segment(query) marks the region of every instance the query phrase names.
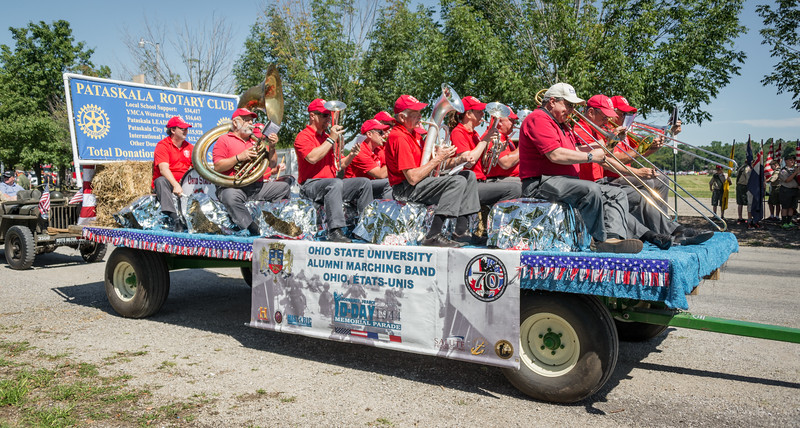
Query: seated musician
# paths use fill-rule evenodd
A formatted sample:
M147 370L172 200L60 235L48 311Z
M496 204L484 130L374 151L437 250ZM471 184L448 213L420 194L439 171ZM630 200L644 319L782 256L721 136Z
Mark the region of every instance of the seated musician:
M359 215L373 199L370 180L360 177L340 179L336 178L339 166L346 167L361 150L357 144L346 158L338 160L333 158L338 155L334 147L343 130L341 125L331 126L330 135L326 132L331 119L331 112L324 107L325 100L316 99L308 105L309 125L296 136L294 147L297 155L298 167L298 180L301 186L301 196L324 205L327 224L327 240L334 242L352 242L340 231L346 224L343 203L355 204Z
M520 198L521 188L519 182L503 180L488 182L481 161L489 142L494 138L500 138L500 134L497 128L492 127L480 138L475 128L482 122L486 105L470 95L462 99L465 112L461 113L454 112L453 120L458 124L451 123L452 129L449 139L456 148L456 155L464 154L468 155L464 168L473 171L478 182L477 188L481 205L490 207L500 201ZM472 243L480 243L485 242L485 233ZM482 219L483 224L480 230L485 230L486 214Z
M520 183L519 174L519 150L517 145L509 137L513 132L518 120L518 116L511 110L509 117L498 118L497 128L499 135L499 143L505 145L504 149L500 151L497 157L497 164L493 167L489 165L484 165L485 171L487 177L486 182L489 183L500 181ZM485 138L489 130L487 129L481 138ZM491 144L486 150L492 150Z
M565 83L556 83L545 92L541 106L526 117L521 126L519 143L520 157L520 177L522 181L522 196L540 198L555 202L562 202L570 205L580 212L589 233L594 238L596 251L619 253L636 253L642 250L643 244L639 239L628 239L626 218L628 203L624 192L620 188L579 179L579 163L601 163L605 161L605 152L600 148L591 149L585 146L578 147L576 138L572 130L567 126L569 115L573 112L575 104L583 103L572 86Z
M638 168L631 167L630 163L637 158L650 155L663 147L664 137L660 136L655 138L649 148L640 154L638 150L638 144L630 134L615 147L615 156L631 170L639 179L628 177L624 178L607 166L602 173L610 183L622 186L628 197L630 210L634 217L646 227L657 234L669 235L676 244L685 245L694 245L704 242L713 237L713 232L709 231L701 232L693 228L681 225L660 212L656 206L666 213L667 209L668 179L664 174L654 168L646 168L642 165ZM623 124L625 114L635 113L637 109L631 106L625 97L616 96L611 98L614 109L614 114L611 118L618 124ZM656 205L647 202L634 187L647 192L647 194ZM677 121L671 132L675 133L680 132L681 123ZM618 168L625 175L630 175L626 168ZM654 190L659 197L655 197L650 194L650 189Z
M235 175L235 166L241 163L245 163L258 157L258 151L255 142L251 141L254 127L253 122L257 115L243 107L233 112L230 132L218 138L212 151L214 167L215 171L231 176ZM217 197L225 206L234 223L242 230L248 230L251 235L257 236L261 234L259 227L245 205L246 201L265 201L272 202L288 198L290 191L290 183L283 181L266 181L262 178L249 185L242 187L235 187L217 186ZM267 136L266 144L267 150L266 160L270 168L275 168L277 161L277 156L275 147L278 141L278 135L273 133Z
M286 168L285 162L282 160L273 168L267 166L264 175L264 181L277 180L286 181L291 185L293 182L293 177L290 175L286 175L280 176L280 174L284 172ZM264 141L267 137L262 133L266 126L264 123L256 123L253 128L253 132L252 136L258 141Z
M387 170L385 162L385 156L384 147L386 131L390 127L374 119L363 122L360 133L367 138L360 145L360 149L355 157L345 170L344 178L363 177L369 179L372 189L373 199L392 199L392 191L389 183Z
M385 111L381 111L372 118L380 122L381 124L389 126L393 126L395 122L393 117L392 116L392 115Z
M445 219L455 219L455 236L465 241L472 238L467 234L469 215L479 212L480 207L475 176L471 170L463 170L455 174L432 177L431 173L442 164L456 164L464 161L467 155L458 156L453 158L456 148L452 146L446 147L437 147L430 161L422 165L423 146L419 144L419 137L416 130L420 122L422 109L428 105L409 95L402 95L397 100L394 107L396 123L390 132L386 147L386 158L389 180L396 200L404 202L414 202L430 205L436 205L432 224L421 245L445 247L461 247L462 243L446 238L441 234Z
M181 196L183 192L180 182L186 171L192 167L192 157L193 145L186 141L188 130L191 126L179 116L174 116L166 124L167 136L156 145L154 153L152 187L161 206L161 211L170 218L170 228L177 232L183 232L185 228L177 213L177 210L173 201L172 195Z

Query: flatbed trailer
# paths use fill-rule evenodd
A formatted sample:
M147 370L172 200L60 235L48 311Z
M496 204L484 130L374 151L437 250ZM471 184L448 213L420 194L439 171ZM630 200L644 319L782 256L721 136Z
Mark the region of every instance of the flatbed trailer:
M739 246L733 233L718 233L706 243L663 251L647 247L639 254L619 255L599 253L530 252L469 247L458 249L300 241L179 233L149 230L84 227L84 238L117 247L108 259L105 274L105 291L112 306L122 317L143 318L157 313L169 294L169 270L191 268L239 267L252 289L250 327L455 359L500 367L511 383L527 395L544 401L568 403L578 401L598 391L614 372L620 340L646 340L661 333L670 326L800 343L800 330L689 314L687 298L705 278L714 278Z

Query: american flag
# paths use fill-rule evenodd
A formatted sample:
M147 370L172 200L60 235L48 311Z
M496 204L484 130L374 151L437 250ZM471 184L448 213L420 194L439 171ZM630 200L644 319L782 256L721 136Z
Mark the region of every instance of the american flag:
M41 197L38 205L42 218L46 219L48 218L48 214L50 207L50 198L49 183L45 186L45 190Z
M81 188L70 200L68 204L73 204L82 203L83 199L83 191Z
M764 167L764 175L765 179L769 179L773 174L773 170L771 165L774 155L774 143L770 143L770 148L766 160Z

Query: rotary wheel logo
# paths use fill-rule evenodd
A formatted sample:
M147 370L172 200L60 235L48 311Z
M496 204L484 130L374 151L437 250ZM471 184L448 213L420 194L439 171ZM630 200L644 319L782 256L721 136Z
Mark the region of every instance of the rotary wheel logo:
M503 263L496 257L492 255L484 254L475 257L467 264L464 277L465 284L470 293L480 301L491 302L499 299L507 287L507 270Z
M87 136L93 139L99 139L105 137L110 128L109 118L102 108L92 104L87 104L80 109L77 116L77 121L80 128Z

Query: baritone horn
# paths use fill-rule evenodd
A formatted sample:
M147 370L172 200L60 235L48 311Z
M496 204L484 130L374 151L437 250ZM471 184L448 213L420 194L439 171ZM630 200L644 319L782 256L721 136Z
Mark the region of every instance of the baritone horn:
M444 123L445 116L452 111L456 111L460 113L464 113L464 107L462 102L455 90L445 83L441 85L442 90L442 94L436 102L433 107L430 119L427 121L421 121L422 124L428 125L420 166L427 164L431 159L434 151L434 147L439 146L446 147L449 143L449 128ZM437 166L437 168L432 172L433 176L438 176L441 166Z
M482 158L482 165L486 175L488 175L492 168L497 165L499 158L499 154L504 151L507 145L507 141L500 141L498 137L494 136L491 140L491 148L487 145ZM490 131L497 128L499 119L508 117L511 112L510 108L503 104L498 102L492 102L487 104L484 111L490 116L490 123L488 129Z
M323 107L331 112L331 117L329 129L329 134L331 128L339 124L341 120L341 112L347 107L345 103L340 101L332 100L324 102ZM343 138L340 133L338 137L334 142L334 166L337 173L341 168L341 157L343 142Z
M256 141L257 157L249 161L238 164L235 168L236 172L234 176L225 175L214 170L213 166L208 161L208 151L218 138L230 130L231 123L227 122L213 128L202 135L195 145L192 155L193 168L204 178L218 186L231 187L243 187L262 179L269 162L269 152L266 141ZM284 110L284 101L281 80L277 68L273 63L268 69L263 82L250 88L241 95L237 107L265 114L267 118L267 130L271 124L280 125L282 121Z

